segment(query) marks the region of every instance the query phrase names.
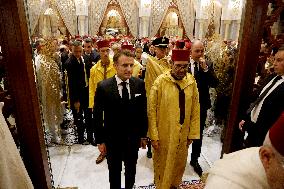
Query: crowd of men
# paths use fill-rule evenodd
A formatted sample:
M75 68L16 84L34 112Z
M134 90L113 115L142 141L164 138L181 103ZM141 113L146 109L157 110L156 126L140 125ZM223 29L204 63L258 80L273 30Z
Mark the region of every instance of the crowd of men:
M35 64L41 79L41 84L51 88L45 88L45 95L49 95L55 87L44 76L56 68L61 74L61 96L56 92L53 96L63 100L72 111L74 122L77 129L78 143L84 145L91 144L98 147L100 154L95 163L101 163L106 157L108 162L110 189L121 189L121 177L122 161L125 166L125 189L133 188L135 181L136 166L139 148L148 146L147 157L152 158L151 144L153 148L154 181L158 189L174 189L179 187L186 165L188 153L188 148L192 143L192 151L190 164L200 177L203 171L199 164L198 159L200 155L204 128L208 110L211 106L209 88L218 86L218 80L213 68L213 63L205 59L205 45L200 41L179 40L171 41L165 37L160 37L151 41L147 39L135 40L127 38L119 39L93 39L87 36L82 38L78 36L72 39L53 40L54 47L59 47L57 53L55 48L48 48L57 56L53 56L54 62L47 58L48 54L45 49L47 44L43 39L35 43L36 53ZM279 49L275 59L275 75L270 82L270 87L266 86L263 93L248 113L245 121L240 121L240 130L245 124L249 134L248 142L250 146L260 146L264 140L265 135L283 111L284 73L284 49ZM50 132L54 143L60 143L60 129L57 122L60 116L54 116L49 119L55 119L57 127L52 122L44 124ZM54 68L41 66L50 61ZM54 112L54 107L50 107L44 108L48 112ZM278 106L276 114L270 110ZM42 101L47 100L41 96Z

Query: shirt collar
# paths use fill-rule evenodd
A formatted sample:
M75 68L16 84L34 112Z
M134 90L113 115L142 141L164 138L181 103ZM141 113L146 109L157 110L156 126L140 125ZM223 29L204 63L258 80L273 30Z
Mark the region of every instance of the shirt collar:
M123 81L116 75L115 74L115 78L117 82L117 85L120 85ZM128 84L129 84L129 80L128 78L125 82Z
M195 61L191 58L190 59L190 63L192 67L196 61ZM196 65L199 66L199 64ZM197 63L198 63L198 62L197 61Z

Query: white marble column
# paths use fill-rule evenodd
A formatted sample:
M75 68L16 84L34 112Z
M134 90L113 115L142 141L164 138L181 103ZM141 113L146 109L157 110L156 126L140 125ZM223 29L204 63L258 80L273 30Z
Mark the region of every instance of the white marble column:
M237 20L236 25L237 23L236 28L236 36L235 41L238 41L240 30L240 28L241 20Z
M51 37L51 26L50 15L44 15L44 22L43 33L43 37Z
M204 25L205 21L204 23L205 20L200 19L198 20L199 24L198 39L202 39L204 35Z
M41 36L43 35L44 25L44 16L42 13L39 18L38 25L38 35Z
M141 31L138 33L140 33L140 37L148 37L149 35L149 21L150 21L149 17L144 16L142 17L141 18L140 27Z
M229 32L231 21L232 20L224 20L225 28L225 35L224 39L225 41L228 40L229 36Z
M79 35L83 36L84 34L85 36L85 17L87 17L83 15L79 15L78 18L78 25L79 29L78 27Z

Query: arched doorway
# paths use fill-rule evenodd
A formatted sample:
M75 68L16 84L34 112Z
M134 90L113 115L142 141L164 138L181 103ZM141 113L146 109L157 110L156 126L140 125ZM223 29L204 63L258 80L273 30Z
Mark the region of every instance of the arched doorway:
M126 21L124 17L120 6L118 2L116 1L111 1L108 5L102 22L100 27L99 32L100 35L104 35L106 34L115 36L119 34L125 35L129 35L129 29L127 25Z
M171 5L168 9L165 17L158 32L159 36L163 36L174 37L178 36L178 38L183 38L184 34L184 29L179 12L178 8L177 7L174 3L171 3Z

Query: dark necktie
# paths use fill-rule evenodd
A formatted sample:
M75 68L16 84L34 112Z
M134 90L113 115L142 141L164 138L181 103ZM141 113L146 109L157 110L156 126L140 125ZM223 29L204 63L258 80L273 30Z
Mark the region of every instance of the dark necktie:
M262 93L260 95L250 106L250 107L247 111L246 113L249 114L250 114L250 113L256 105L258 105L261 100L266 96L269 91L276 83L276 82L282 78L281 76L276 76L274 80L273 81L270 86L268 86L266 90Z
M103 65L104 71L104 81L107 77L107 67L104 63Z
M197 77L198 75L198 63L196 62L194 62L194 77Z
M127 82L122 82L121 85L123 86L122 91L122 98L123 102L125 102L129 101L129 95L127 87L126 88Z
M180 121L179 121L181 125L184 123L185 115L185 96L184 89L183 91L177 83L175 83L179 91L179 100L180 116Z

